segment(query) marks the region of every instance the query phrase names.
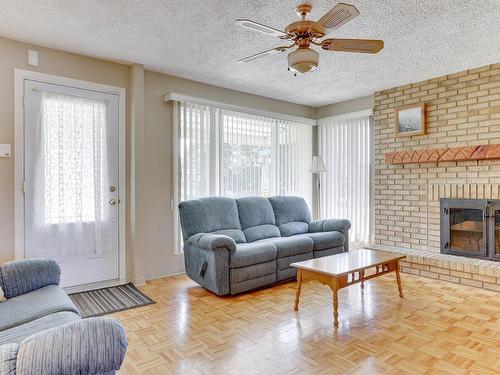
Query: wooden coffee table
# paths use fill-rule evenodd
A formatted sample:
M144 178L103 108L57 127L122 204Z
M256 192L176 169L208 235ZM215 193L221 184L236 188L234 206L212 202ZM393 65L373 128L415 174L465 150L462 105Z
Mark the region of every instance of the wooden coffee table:
M361 282L361 287L364 287L364 281L392 272L396 272L396 279L400 297L403 297L399 266L399 261L406 257L400 254L382 251L378 251L362 249L363 250L355 250L344 253L304 261L291 264L292 267L298 268L297 279L297 286L294 310L298 311L299 299L303 281L308 280L316 280L330 287L333 293L333 304L334 324L338 327L338 291L342 288Z

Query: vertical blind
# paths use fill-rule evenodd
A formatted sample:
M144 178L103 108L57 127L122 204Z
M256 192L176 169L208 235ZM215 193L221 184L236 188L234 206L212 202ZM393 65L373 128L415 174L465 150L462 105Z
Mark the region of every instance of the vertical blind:
M301 195L311 205L312 178L308 170L312 155L312 125L297 122L250 114L184 102L176 102L176 140L178 177L174 209L181 200L192 199L207 196L227 196L236 198L244 196ZM180 243L175 247L179 251Z
M210 137L210 117L211 115L209 107L186 103L182 103L179 107L180 110L178 115L180 120L179 133L180 140L179 145L179 154L180 186L181 200L193 199L198 197L210 195L210 182L209 177L211 172L210 153L211 140Z
M346 218L350 220L352 225L349 235L352 243L361 245L370 243L372 239L372 218L371 197L373 153L372 146L372 128L370 115L356 118L332 120L327 120L320 122L318 130L319 146L319 153L324 159L329 172L321 175L321 203L320 212L323 217Z

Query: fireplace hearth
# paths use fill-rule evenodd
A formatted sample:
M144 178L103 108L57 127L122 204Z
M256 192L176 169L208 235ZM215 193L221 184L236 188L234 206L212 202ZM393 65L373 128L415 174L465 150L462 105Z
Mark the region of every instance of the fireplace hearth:
M441 253L462 256L500 261L500 200L470 199L454 199L442 198L440 201L440 213Z

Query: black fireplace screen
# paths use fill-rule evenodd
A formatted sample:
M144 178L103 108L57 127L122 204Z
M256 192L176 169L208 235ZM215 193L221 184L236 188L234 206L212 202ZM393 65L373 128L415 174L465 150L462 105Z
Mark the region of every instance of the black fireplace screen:
M441 199L441 253L473 257L486 258L500 260L500 200L462 199Z

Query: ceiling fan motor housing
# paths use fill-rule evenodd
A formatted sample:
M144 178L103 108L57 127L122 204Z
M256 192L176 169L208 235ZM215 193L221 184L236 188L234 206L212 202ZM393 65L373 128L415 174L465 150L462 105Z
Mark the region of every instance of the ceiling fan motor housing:
M291 71L301 74L304 74L316 70L318 66L319 62L319 53L311 48L299 48L289 53L288 58L288 66Z

